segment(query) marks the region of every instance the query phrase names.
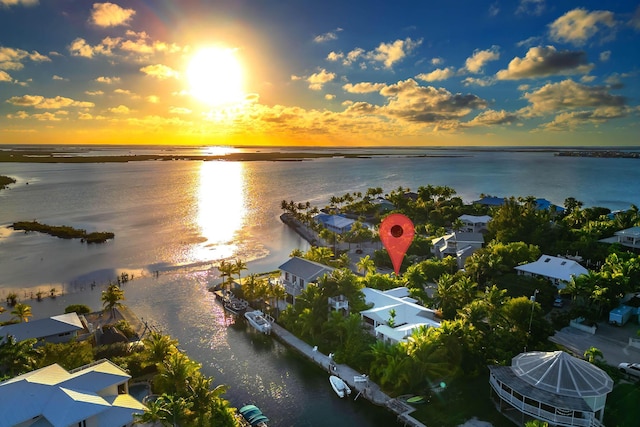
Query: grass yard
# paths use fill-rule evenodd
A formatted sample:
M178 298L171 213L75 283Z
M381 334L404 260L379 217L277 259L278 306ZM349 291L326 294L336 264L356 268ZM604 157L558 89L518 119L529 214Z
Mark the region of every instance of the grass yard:
M622 383L618 383L607 397L607 402L605 410L604 423L607 427L634 427L640 425L640 384Z

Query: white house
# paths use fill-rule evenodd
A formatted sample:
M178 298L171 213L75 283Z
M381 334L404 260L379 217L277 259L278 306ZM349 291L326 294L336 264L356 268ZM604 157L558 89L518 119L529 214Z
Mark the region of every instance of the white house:
M487 225L489 221L491 221L492 217L488 215L479 216L473 215L468 215L464 214L466 215L461 215L458 219L462 222L464 226L460 231L471 233L479 233L488 231Z
M284 285L286 293L291 296L293 301L299 295L306 289L309 283L313 283L319 278L327 274L331 274L334 270L334 268L299 257L293 257L279 266L280 274L280 282Z
M564 289L573 277L577 277L581 275L588 274L588 270L577 262L573 260L565 258L546 255L542 255L537 261L514 267L518 272L518 274L545 278L552 282L558 289Z
M475 232L455 232L432 240L432 252L438 259L442 259L449 255L457 258L458 268L462 268L466 259L475 251L483 247L484 243L484 234Z
M338 215L319 214L314 217L314 220L320 224L325 228L333 232L338 234L342 234L350 231L352 226L355 222L355 220Z
M362 290L367 304L373 304L373 307L360 313L364 322L372 327L377 338L390 343L395 343L407 340L415 330L422 326L433 327L440 327L440 322L436 319L435 311L417 304L415 299L410 298L408 287L398 287L384 292L367 287Z
M18 376L0 383L0 411L3 415L0 421L0 425L15 427L39 426L46 427L65 427L72 426L91 427L114 426L133 426L134 414L143 413L146 407L128 393L128 381L131 376L110 361L104 359L68 372L56 363L52 365Z
M2 326L0 326L0 343L4 340L6 336L11 335L19 342L27 339L36 338L39 343L47 342L52 343L58 343L67 342L77 337L78 333L86 329L77 313L74 312L41 319Z
M632 248L640 249L640 226L633 227L615 232L613 237L608 238L600 240L601 242L608 243L618 243L624 246Z

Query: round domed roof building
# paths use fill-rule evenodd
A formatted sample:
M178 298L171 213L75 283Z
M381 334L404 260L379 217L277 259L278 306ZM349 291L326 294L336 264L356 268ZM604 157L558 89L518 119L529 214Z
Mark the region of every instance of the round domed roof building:
M607 394L613 389L613 381L603 370L584 360L572 356L565 352L532 352L522 353L512 359L512 366L490 366L491 397L499 411L519 425L523 425L528 421L535 419L548 422L551 426L584 426L603 427L602 423Z

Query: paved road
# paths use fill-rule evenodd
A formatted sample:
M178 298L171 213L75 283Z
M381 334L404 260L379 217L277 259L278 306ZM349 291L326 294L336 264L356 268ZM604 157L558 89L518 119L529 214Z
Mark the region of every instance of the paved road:
M640 327L636 322L629 322L624 327L613 326L603 322L598 324L597 330L595 334L591 334L571 327L566 327L556 333L550 340L564 346L573 352L578 356L582 357L585 351L591 347L596 347L601 351L607 364L617 367L619 363L626 362L640 362L640 349L629 345L629 338L632 337L638 338L636 332Z

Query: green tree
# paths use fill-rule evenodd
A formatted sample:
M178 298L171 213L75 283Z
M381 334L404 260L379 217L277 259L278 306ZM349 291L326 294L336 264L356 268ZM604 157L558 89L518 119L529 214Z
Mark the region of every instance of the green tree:
M91 312L91 310L87 305L81 304L74 304L67 306L65 309L65 313L70 313L74 312L78 314L79 315L87 314Z
M144 354L149 363L157 365L161 364L168 356L178 351L177 348L178 341L173 339L169 336L153 330L147 337L143 338Z
M115 311L117 307L121 307L122 305L121 301L125 300L124 292L117 284L111 283L105 291L102 291L101 298L102 303L103 301L103 308L110 312L110 317L113 318L115 317Z
M583 355L589 362L593 364L599 360L604 358L604 356L601 350L595 347L592 346L586 350L585 351Z
M75 340L65 343L46 343L41 347L39 347L40 355L37 368L41 368L56 363L68 370L74 369L90 363L94 360L93 346L87 341L79 341Z
M166 357L159 367L159 373L154 379L154 384L160 393L165 393L172 395L186 396L189 390L188 386L191 379L200 368L199 364L191 360L185 355L179 352L173 352Z
M369 254L364 257L360 259L356 265L357 269L358 272L362 272L366 275L372 274L376 272L376 267L374 261L370 258Z
M33 347L38 342L35 338L19 341L12 335L7 335L0 345L0 377L7 374L10 378L30 371L36 368L40 354L39 350Z
M245 270L247 270L247 266L245 262L239 259L235 259L234 270L235 272L238 276L238 282L241 283L241 272Z
M17 303L14 307L11 313L14 319L20 322L27 322L32 315L31 306L23 303Z

